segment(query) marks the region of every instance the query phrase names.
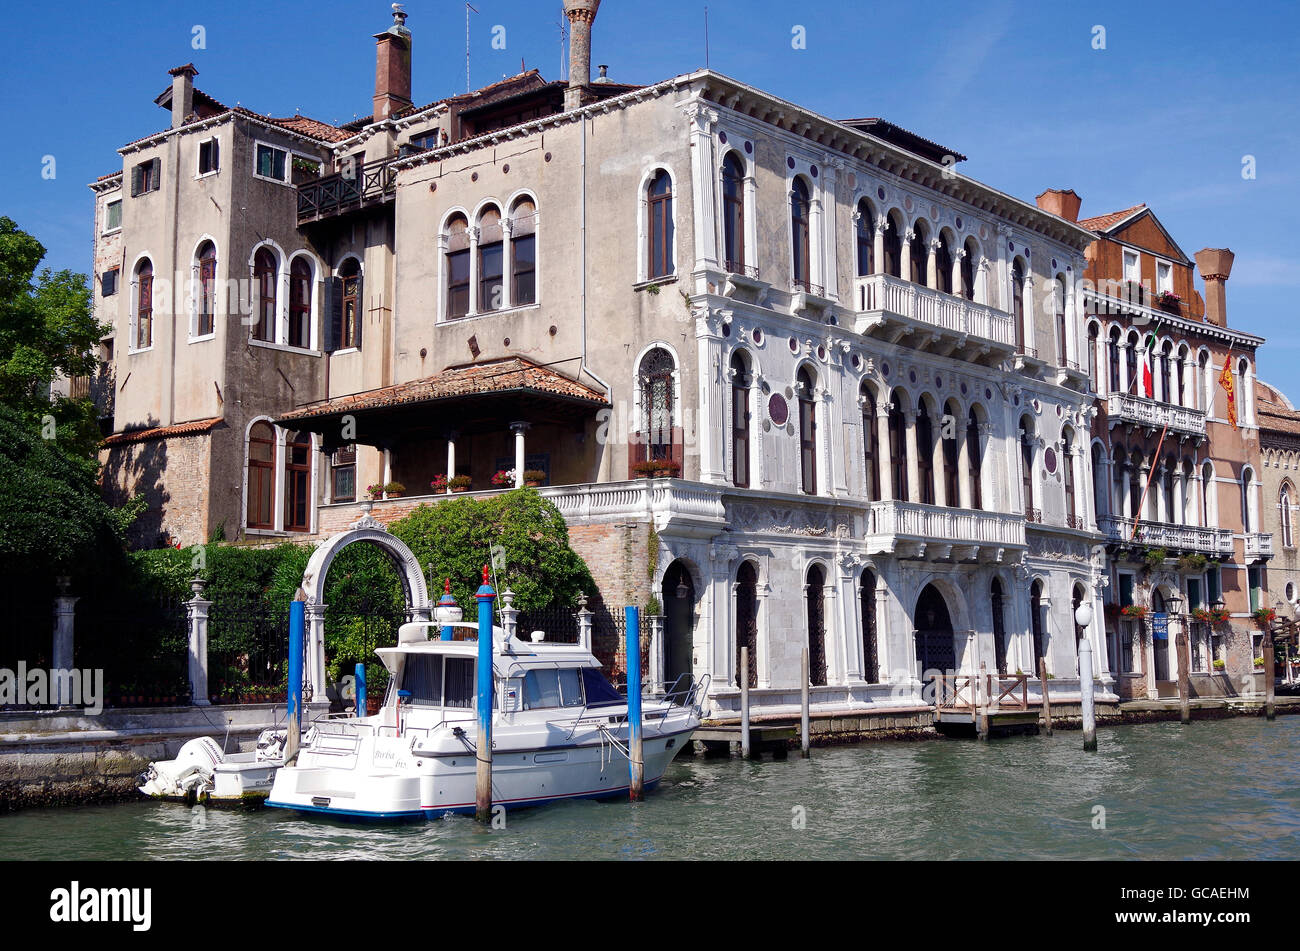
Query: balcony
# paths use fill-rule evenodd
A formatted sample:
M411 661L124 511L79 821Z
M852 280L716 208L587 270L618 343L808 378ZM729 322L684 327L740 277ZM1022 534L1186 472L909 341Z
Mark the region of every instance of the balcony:
M1273 557L1273 538L1271 533L1246 533L1244 537L1245 543L1245 555L1247 562L1258 561L1266 561Z
M988 366L996 366L1016 352L1014 319L1005 312L888 275L878 274L856 278L854 304L858 313L854 330L895 343L910 334L913 339L907 345L934 353Z
M1107 414L1112 428L1116 425L1123 425L1130 430L1136 427L1142 428L1147 436L1168 426L1169 432L1176 435L1181 439L1192 439L1198 444L1206 438L1206 419L1203 411L1178 406L1128 394L1113 394L1108 397Z
M893 554L900 558L929 561L960 562L1012 563L1020 559L1008 549L1023 549L1026 545L1024 518L1019 515L943 507L896 501L871 502L866 511L865 534L869 554Z
M298 185L298 221L300 225L338 217L392 201L395 196L395 172L390 161L378 160L351 170L307 181Z
M1199 553L1214 557L1229 556L1233 554L1233 533L1227 529L1180 525L1141 520L1135 537L1133 533L1134 519L1120 516L1100 516L1098 520L1100 532L1113 544L1140 544L1148 547Z

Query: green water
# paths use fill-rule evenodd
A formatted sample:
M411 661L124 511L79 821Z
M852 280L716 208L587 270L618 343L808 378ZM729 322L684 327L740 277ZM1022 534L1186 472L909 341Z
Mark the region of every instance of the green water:
M869 744L814 750L812 760L754 761L678 757L659 788L643 804L568 802L509 814L504 830L489 830L464 817L396 827L342 824L304 818L278 810L243 813L141 803L66 809L31 810L0 817L0 856L11 859L528 858L736 859L865 858L898 859L1282 859L1300 855L1300 717L1283 717L1272 723L1249 719L1102 728L1097 754L1084 754L1078 731L1000 740Z

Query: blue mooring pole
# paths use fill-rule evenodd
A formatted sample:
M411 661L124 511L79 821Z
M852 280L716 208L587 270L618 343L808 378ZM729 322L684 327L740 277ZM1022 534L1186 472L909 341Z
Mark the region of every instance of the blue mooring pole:
M450 590L450 582L448 577L445 581L444 593L437 604L437 608L444 613L449 609L454 609L456 622L460 620L460 610ZM440 632L440 639L444 641L450 641L454 639L454 629L448 624L441 627Z
M477 711L478 720L477 739L476 816L479 822L490 822L492 806L491 787L492 752L493 650L493 604L496 594L488 582L489 566L484 565L481 585L476 594L478 609Z
M289 763L296 759L301 733L303 677L303 648L305 636L305 602L300 598L290 602L288 658L288 692L287 696L288 730L285 762Z
M365 667L364 663L358 662L355 666L355 687L356 717L364 717L367 711L366 680Z
M627 696L629 735L630 801L639 801L643 799L644 763L643 755L641 694L642 680L638 609L633 606L625 606L626 635Z

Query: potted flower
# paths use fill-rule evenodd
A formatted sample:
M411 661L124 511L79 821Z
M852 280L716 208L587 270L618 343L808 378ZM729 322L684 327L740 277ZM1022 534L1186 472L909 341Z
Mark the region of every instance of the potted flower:
M1160 567L1168 557L1168 553L1166 549L1162 548L1148 548L1143 556L1143 561L1149 570L1153 570Z
M660 477L667 477L674 478L679 476L681 471L681 464L671 459L657 460L657 467L656 475Z
M1147 605L1135 604L1130 604L1121 608L1121 614L1126 617L1133 619L1140 620L1145 619L1149 612Z
M1104 613L1107 618L1113 620L1120 615L1120 606L1114 602L1106 602L1103 607Z
M501 488L506 488L513 487L515 482L515 473L513 469L507 470L498 470L491 478L491 484L496 487Z
M1275 621L1277 616L1275 611L1271 608L1267 607L1262 607L1252 612L1252 616L1258 625L1262 628L1267 628L1271 623Z
M523 477L525 485L532 487L539 487L546 481L547 477L546 473L541 470L532 469L523 471Z
M639 477L648 479L653 478L657 475L660 469L660 462L656 460L646 460L633 464L632 471Z
M462 493L468 490L473 482L468 475L457 475L447 480L448 486L452 493Z
M1174 292L1165 290L1158 293L1155 297L1155 304L1162 309L1173 312L1178 312L1181 302L1181 297Z
M430 481L430 487L434 494L442 494L447 491L448 483L448 477L444 474L439 474Z
M1212 661L1212 667L1216 672L1220 672L1224 671L1226 664L1223 659L1216 659Z
M367 495L371 501L376 501L383 498L385 485L381 483L367 485Z
M1264 666L1264 661L1263 657L1255 657L1253 662L1256 669L1262 669Z
M1197 553L1182 554L1177 563L1180 570L1194 574L1199 573L1205 569L1209 561L1204 554Z
M384 491L389 498L397 498L403 496L405 492L405 486L399 482L391 481L384 486Z

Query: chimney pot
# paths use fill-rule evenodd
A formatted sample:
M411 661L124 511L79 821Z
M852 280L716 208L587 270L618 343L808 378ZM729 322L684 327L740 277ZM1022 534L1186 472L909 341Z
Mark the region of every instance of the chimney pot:
M564 12L570 24L569 81L564 103L566 111L581 107L589 98L588 88L591 84L590 69L591 39L592 24L597 14L601 0L564 0Z
M393 24L385 31L376 35L376 73L373 112L376 121L385 119L402 109L412 106L411 60L412 34L405 24L408 15L401 9L401 4L395 2L392 6L393 12Z
M1194 255L1198 270L1205 284L1205 317L1207 322L1220 327L1226 327L1226 282L1229 277L1236 256L1228 249L1213 249L1205 248Z
M193 83L193 78L199 71L191 64L186 64L168 71L173 78L172 87L172 129L180 128L193 111L194 88Z
M1056 189L1048 189L1036 197L1037 204L1040 209L1074 223L1078 223L1078 215L1081 205L1081 198L1071 189L1062 190Z

